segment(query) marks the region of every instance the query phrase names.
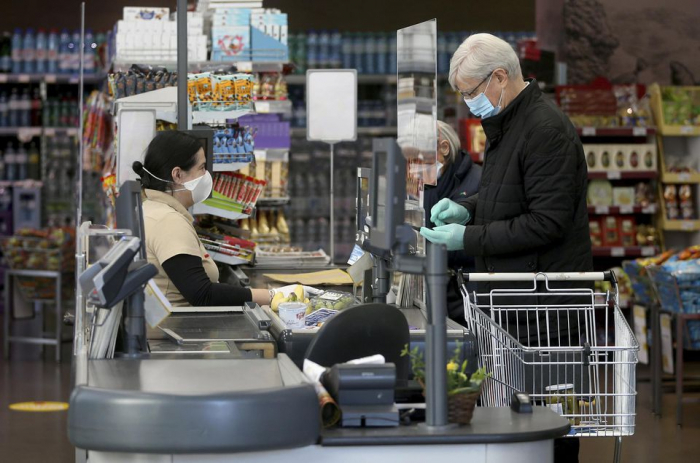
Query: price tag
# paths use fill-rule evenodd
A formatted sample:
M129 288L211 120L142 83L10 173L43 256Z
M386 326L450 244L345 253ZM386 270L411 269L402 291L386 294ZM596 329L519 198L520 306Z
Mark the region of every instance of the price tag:
M615 247L611 248L611 256L616 257L624 257L625 255L625 248L621 247Z
M647 256L652 256L656 253L656 249L653 247L643 247L642 246L641 251L642 256L649 257Z
M689 182L691 178L691 175L688 173L679 173L678 176L679 181L682 182Z
M6 83L7 81L7 75L3 74L0 74L0 83Z
M55 74L49 74L45 75L44 79L46 83L52 84L56 83L57 79Z
M52 128L46 128L45 131L45 135L48 137L52 137L56 135L56 130Z
M627 205L623 206L620 206L619 209L620 214L632 214L634 211L634 207L632 206Z
M74 84L80 83L79 82L79 76L73 76L69 78L69 83Z
M255 104L256 112L261 113L269 113L270 111L270 103L268 102L258 102Z
M30 76L25 74L21 74L20 76L19 74L17 79L19 83L29 83L30 81Z
M692 221L683 221L681 225L681 229L685 231L691 231L695 230L696 226L694 222Z
M656 213L656 205L650 205L643 208L642 209L642 213L647 214L652 214Z
M680 131L681 134L692 134L694 131L694 127L692 126L681 126Z
M637 137L642 136L646 136L647 134L647 128L645 127L634 127L633 130L633 136Z
M596 128L594 127L583 127L582 130L582 136L595 136L596 134Z
M24 143L28 143L35 136L41 135L40 134L41 129L33 128L20 128L17 133L17 137L20 142Z
M236 66L239 72L252 72L252 62L237 62Z
M607 206L596 206L595 209L595 213L601 215L605 215L609 214L610 210L611 209Z
M607 174L607 178L611 180L616 180L621 179L621 172L619 171L608 171Z

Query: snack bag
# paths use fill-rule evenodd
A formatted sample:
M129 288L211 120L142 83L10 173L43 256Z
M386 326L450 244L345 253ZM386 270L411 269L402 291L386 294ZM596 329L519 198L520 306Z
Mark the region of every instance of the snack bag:
M194 74L194 76L197 93L198 110L207 110L211 108L214 98L211 75L208 71L203 73Z

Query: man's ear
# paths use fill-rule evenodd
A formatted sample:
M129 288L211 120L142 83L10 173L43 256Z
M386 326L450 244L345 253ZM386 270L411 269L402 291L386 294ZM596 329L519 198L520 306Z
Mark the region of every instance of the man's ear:
M497 82L503 86L507 85L508 79L508 74L504 69L500 68L499 68L494 71L494 77L496 78Z

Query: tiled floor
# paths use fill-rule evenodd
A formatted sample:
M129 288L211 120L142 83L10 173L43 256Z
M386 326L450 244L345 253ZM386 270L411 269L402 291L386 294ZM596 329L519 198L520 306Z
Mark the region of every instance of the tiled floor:
M70 379L71 371L69 346L64 346L65 361L59 365L53 361L53 348L46 348L46 360L42 361L35 347L33 356L25 347L14 348L13 361L0 360L0 462L32 463L37 462L74 462L74 451L66 437L66 424L67 412L33 413L10 411L8 405L15 402L41 400L46 401L67 401L70 393ZM654 417L650 410L650 385L642 381L639 386L636 435L623 440L623 463L656 463L695 462L700 461L700 403L685 405L685 425L680 430L675 423L675 395L669 392L663 396L663 418ZM613 460L613 439L590 438L582 439L580 459L581 463L601 463ZM640 377L644 376L644 367L640 367ZM695 373L699 370L700 364L695 363Z

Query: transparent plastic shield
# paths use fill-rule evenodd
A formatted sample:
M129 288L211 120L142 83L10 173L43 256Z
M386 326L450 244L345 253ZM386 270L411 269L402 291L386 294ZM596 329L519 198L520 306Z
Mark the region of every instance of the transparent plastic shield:
M433 19L397 31L397 141L407 162L407 193L409 198L419 200L424 185L435 185L437 181L437 106L436 84L437 54L437 21Z

